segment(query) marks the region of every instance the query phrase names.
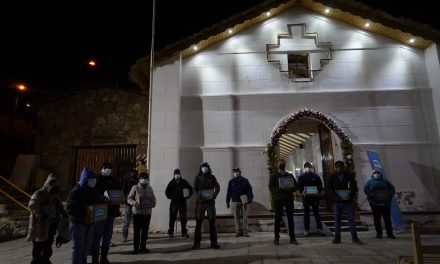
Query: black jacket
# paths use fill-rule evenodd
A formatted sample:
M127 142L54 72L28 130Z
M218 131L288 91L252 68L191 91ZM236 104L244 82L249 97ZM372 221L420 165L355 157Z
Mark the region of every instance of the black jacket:
M181 205L187 204L186 203L186 199L190 198L193 194L192 187L186 180L182 178L179 180L177 180L173 178L169 183L166 188L165 193L168 199L170 199L172 204ZM186 198L184 198L183 193L183 189L186 189L185 188L189 190L190 194L190 197Z
M302 193L304 190L305 186L316 186L319 192L323 191L322 190L322 182L318 174L314 173L315 172L311 172L309 173L302 173L298 178L298 191Z
M101 195L104 195L105 190L120 190L122 189L120 185L119 180L111 176L106 176L99 174L97 176L97 183L96 187ZM120 205L110 205L109 203L108 208L108 216L111 217L119 217L121 214L119 208L120 210Z
M67 212L70 217L70 221L77 224L85 224L86 212L86 207L92 205L100 203L100 196L99 191L95 188L91 188L85 185L85 183L82 187L79 183L74 186L74 188L69 192L67 200L66 207Z
M220 191L220 187L214 175L210 174L210 173L206 175L198 173L200 174L195 178L194 185L194 189L199 195L198 199L197 197L197 202L208 203L215 203L215 200ZM213 189L214 191L214 199L208 201L201 199L200 194L200 190L207 190L209 189Z
M345 172L341 173L342 177L342 182L339 178L339 174L335 172L330 177L327 184L327 190L329 194L333 197L333 201L337 203L339 202L354 202L354 200L355 196L358 191L357 184L353 174L352 174ZM336 190L350 190L349 198L348 201L346 200L341 200L337 194L336 196Z
M286 177L293 178L295 185L296 186L297 185L296 181L294 177L291 173L286 172L285 171L283 175L280 171L276 171L271 177L269 183L269 189L271 192L275 201L278 200L293 200L293 194L295 190L296 192L296 187L294 189L288 190L281 189L279 186L279 178Z

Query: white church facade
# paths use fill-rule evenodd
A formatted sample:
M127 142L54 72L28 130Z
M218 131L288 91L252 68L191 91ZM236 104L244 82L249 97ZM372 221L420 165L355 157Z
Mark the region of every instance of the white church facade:
M168 229L168 213L169 203L164 192L175 168L180 168L183 177L192 183L201 163L207 161L222 188L216 202L217 214L229 214L225 202L227 185L234 167L240 167L243 175L248 178L253 187L255 207L270 210L270 204L268 161L268 145L279 127L291 118L285 134L291 134L279 140L275 149L277 156L287 158L289 170L300 171L303 162L312 160L321 176L324 172L323 160L353 160L359 189L359 202L364 200L362 186L371 175L371 166L365 151L370 150L380 154L388 176L399 194L401 210L409 211L440 210L440 146L439 142L440 106L440 70L438 45L434 42L417 37L406 43L339 19L305 6L286 2L261 14L256 23L251 19L225 30L216 40L205 38L155 65L152 93L151 160L150 181L157 198L157 205L153 210L150 228L154 231ZM345 135L353 145L353 153L348 157L341 148L341 135ZM323 128L327 130L327 156L323 155ZM410 44L422 40L429 44L421 48ZM360 209L368 209L365 202ZM314 117L311 113L319 114L321 118ZM336 126L332 128L328 127L329 122Z

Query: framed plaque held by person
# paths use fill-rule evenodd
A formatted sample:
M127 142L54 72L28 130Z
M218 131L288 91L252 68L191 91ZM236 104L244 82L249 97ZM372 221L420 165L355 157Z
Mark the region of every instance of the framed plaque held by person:
M108 205L106 204L98 204L94 205L86 207L86 221L84 221L88 224L92 224L93 223L107 220L108 209Z
M350 190L336 190L336 195L340 198L338 199L343 200L345 201L349 200L349 198Z
M209 189L205 190L200 190L200 197L204 200L210 200L214 198L214 190L212 189Z
M126 201L125 196L122 190L107 190L104 192L104 196L108 199L110 204L124 204Z
M149 196L142 196L144 197L139 197L138 203L139 203L141 208L145 209L146 208L153 208L154 206L154 198Z
M248 202L248 197L245 193L244 195L241 195L240 198L242 204L247 204Z
M279 187L283 189L291 189L295 188L295 182L294 178L290 177L280 177L279 180Z
M185 198L189 198L190 196L190 190L186 188L185 188L181 191L183 191L183 197Z
M315 196L319 194L317 186L305 186L304 189L304 194L307 196Z

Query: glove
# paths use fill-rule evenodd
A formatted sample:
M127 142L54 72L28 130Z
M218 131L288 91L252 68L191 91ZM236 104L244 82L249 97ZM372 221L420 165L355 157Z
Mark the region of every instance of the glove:
M227 209L230 209L230 204L228 202L226 205Z

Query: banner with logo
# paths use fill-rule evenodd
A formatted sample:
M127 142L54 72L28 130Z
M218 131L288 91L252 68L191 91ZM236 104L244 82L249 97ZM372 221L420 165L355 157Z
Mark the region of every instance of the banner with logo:
M400 211L400 209L395 198L396 197L393 197L391 205L391 217L394 224L396 228L401 228L405 226L405 222L403 217ZM384 179L389 180L385 171L384 165L382 163L379 154L375 152L371 151L367 151L367 155L369 159L372 169L380 171L382 174Z

